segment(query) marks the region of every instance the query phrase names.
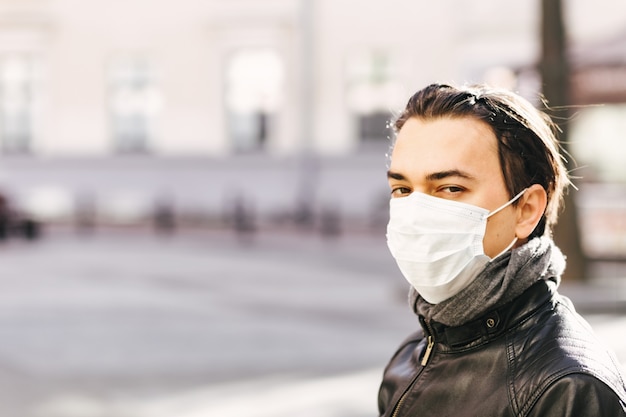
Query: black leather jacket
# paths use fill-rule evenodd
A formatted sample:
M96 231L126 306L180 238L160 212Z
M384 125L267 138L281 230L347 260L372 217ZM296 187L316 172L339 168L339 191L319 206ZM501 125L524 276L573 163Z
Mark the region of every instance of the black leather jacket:
M381 416L433 416L441 417L542 416L626 416L626 388L618 364L595 337L587 324L575 311L568 299L558 294L551 285L543 281L536 284L511 303L484 316L480 319L459 327L446 327L437 323L427 323L421 318L422 330L409 338L401 345L386 368L379 394L379 410Z

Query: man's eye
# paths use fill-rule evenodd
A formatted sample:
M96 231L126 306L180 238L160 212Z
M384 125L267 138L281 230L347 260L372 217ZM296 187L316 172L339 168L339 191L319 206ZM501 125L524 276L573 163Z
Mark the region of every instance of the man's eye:
M441 191L448 193L459 193L465 190L463 188L459 186L449 185L451 186L445 186L440 188L440 192Z
M392 189L391 194L394 197L398 197L405 196L411 193L411 191L409 188L405 187L397 187Z

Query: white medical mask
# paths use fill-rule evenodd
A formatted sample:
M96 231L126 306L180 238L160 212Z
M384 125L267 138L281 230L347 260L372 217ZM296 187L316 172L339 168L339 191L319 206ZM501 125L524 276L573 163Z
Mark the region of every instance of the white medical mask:
M402 273L407 280L427 302L434 304L439 303L455 295L467 286L492 259L484 253L483 242L488 218L513 203L525 193L526 188L512 199L492 212L480 207L455 201L434 197L423 193L415 192L406 197L390 199L390 218L387 228L387 244ZM517 239L516 237L510 245L493 259L501 255L513 247Z

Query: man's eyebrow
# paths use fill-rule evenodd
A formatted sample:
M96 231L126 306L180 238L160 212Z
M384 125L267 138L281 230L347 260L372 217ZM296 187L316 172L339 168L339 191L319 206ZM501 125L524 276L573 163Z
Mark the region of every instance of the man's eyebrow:
M453 169L449 170L431 173L426 176L426 179L430 181L439 180L445 179L451 177L458 177L474 181L475 177L466 172L457 169Z
M397 173L391 171L387 171L387 175L388 179L393 179L402 181L407 179L406 178L403 174Z
M458 177L474 181L475 177L466 172L456 169L441 171L428 174L426 177L427 180L432 181L445 179L451 177ZM402 181L408 180L403 174L390 171L387 171L387 175L388 179L392 179Z

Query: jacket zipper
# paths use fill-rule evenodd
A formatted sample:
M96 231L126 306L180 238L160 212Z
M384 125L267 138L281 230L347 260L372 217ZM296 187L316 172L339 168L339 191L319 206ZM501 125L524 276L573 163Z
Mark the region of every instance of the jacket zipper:
M424 353L421 363L422 366L425 367L430 357L432 350L434 346L434 340L433 336L428 335L428 344Z
M401 407L405 401L408 394L411 389L415 384L417 380L424 368L427 364L429 360L434 347L435 341L434 336L432 336L433 333L429 325L425 323L426 328L429 333L427 340L427 346L424 352L423 357L421 361L422 368L413 378L411 382L398 401L391 416L392 417L397 417Z

